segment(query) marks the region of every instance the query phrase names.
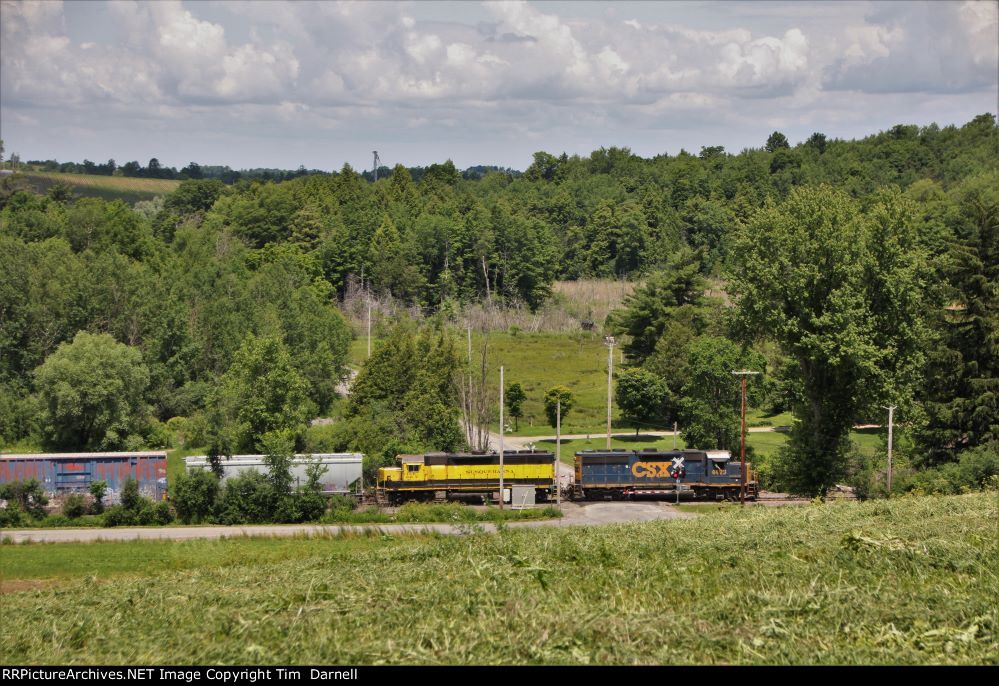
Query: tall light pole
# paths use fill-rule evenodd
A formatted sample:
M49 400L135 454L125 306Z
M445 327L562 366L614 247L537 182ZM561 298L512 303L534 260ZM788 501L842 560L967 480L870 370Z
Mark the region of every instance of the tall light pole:
M897 406L888 406L884 408L889 410L888 431L887 458L887 487L888 495L890 498L892 483L892 460L893 438L893 414Z
M499 506L501 510L504 508L504 409L504 367L500 366L499 416L499 431L500 435L499 446L499 479L500 501Z
M609 336L605 338L605 343L608 348L608 369L607 392L607 435L606 446L607 450L611 450L611 440L612 424L611 420L612 406L612 380L613 358L613 350L615 343L615 337Z
M741 377L741 464L741 473L740 504L744 506L745 500L746 476L745 449L746 427L746 392L747 376L760 374L759 372L751 371L744 369L737 371L732 371L732 374Z

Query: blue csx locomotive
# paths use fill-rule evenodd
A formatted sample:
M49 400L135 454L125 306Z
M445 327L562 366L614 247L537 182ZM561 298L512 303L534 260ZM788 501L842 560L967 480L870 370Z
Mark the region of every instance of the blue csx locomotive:
M664 451L653 449L634 451L617 449L608 451L582 451L575 454L575 476L573 488L574 497L585 500L600 499L622 499L634 497L674 494L679 486L680 493L688 493L698 498L738 499L741 485L741 462L737 459L733 460L730 452L721 450L682 450ZM760 491L751 464L746 463L746 499L756 499Z

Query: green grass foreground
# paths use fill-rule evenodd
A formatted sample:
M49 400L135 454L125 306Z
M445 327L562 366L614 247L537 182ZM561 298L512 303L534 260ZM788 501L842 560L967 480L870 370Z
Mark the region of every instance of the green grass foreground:
M999 659L999 543L997 494L988 492L948 497L912 497L863 503L849 502L791 508L729 508L690 520L588 528L504 529L498 535L369 537L1 546L2 570L35 569L47 585L3 594L0 659L4 664L289 663L788 663L995 664ZM65 572L68 559L96 561L84 578Z

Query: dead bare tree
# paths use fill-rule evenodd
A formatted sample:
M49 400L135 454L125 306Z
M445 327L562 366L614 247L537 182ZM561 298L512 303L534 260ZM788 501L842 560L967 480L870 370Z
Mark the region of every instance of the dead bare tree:
M489 407L487 389L487 354L488 342L484 341L481 350L481 357L479 362L478 379L474 379L476 375L470 359L466 369L459 372L460 377L459 388L462 416L462 422L465 429L466 439L470 448L476 451L487 451L489 447Z

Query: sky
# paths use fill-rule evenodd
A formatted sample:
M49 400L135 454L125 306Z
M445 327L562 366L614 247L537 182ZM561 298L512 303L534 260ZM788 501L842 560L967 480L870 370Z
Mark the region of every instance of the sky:
M7 151L28 159L147 161L152 157L178 169L191 161L242 168L256 167L338 169L345 163L369 170L374 149L385 165L421 166L450 159L460 168L483 163L525 170L535 151L586 155L600 147L623 146L644 157L721 144L730 152L762 146L771 132L780 129L793 144L818 131L832 138L858 138L898 124L963 124L977 115L999 109L999 4L994 0L911 2L373 2L161 1L75 2L1 0L0 5L0 135Z

